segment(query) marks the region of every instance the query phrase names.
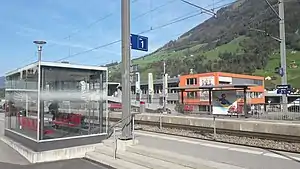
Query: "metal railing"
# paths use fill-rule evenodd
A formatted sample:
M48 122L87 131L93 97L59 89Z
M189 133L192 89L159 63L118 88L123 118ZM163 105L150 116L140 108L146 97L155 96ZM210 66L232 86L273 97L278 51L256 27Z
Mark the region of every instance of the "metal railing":
M288 110L287 112L284 112L282 103L273 103L275 104L269 103L271 104L265 103L267 104L248 104L247 107L247 112L245 113L243 108L240 113L238 117L243 118L247 117L248 118L256 119L269 120L276 120L295 121L300 121L300 103L291 103L287 104ZM189 106L185 106L187 107L183 110L178 111L180 110L175 109L178 113L183 115L190 116L212 117L213 116L212 112L209 111L209 106L204 106L200 107L197 105L194 106L192 105ZM228 113L227 115L224 115L224 118L235 118L238 116L232 116ZM213 108L212 106L212 110L213 112ZM242 115L247 115L245 116Z
M267 104L255 105L251 105L251 113L253 118L261 119L274 120L281 120L296 121L300 121L300 104L298 103L293 103L287 104L288 110L287 112L284 112L283 107L284 104L280 103L282 104Z
M129 119L130 117L131 119L131 121L129 123L133 122L132 123L132 139L134 144L135 142L135 121L134 123L135 119L135 115L140 113L130 113L130 115L128 115L124 118L121 119L111 126L109 127L108 132L108 137L106 138L110 138L113 135L114 144L113 149L113 155L114 159L116 159L117 151L117 141L118 139L116 134L118 131L122 131L127 124L126 124L122 126L120 126L123 122L124 121Z

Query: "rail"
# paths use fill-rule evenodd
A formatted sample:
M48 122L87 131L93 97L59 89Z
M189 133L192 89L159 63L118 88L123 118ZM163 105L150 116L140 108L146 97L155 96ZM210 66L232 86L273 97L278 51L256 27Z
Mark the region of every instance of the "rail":
M275 140L289 142L293 142L300 143L300 136L287 135L281 134L276 134L260 132L255 132L245 131L235 130L231 129L217 128L216 123L218 117L215 115L212 119L212 126L198 126L179 124L174 124L167 122L163 123L163 127L165 128L169 128L178 129L184 130L199 131L207 133L212 133L212 139L215 140L217 139L216 135L219 134L225 134L243 137L253 137L263 139ZM140 119L139 118L135 120L135 124L149 126L153 126L161 128L160 120L155 121L151 121ZM118 119L117 117L109 119L112 121L117 121ZM167 116L163 116L161 117L165 117ZM143 130L145 129L140 129Z
M130 114L126 116L127 117L121 119L114 124L110 127L109 126L108 132L110 133L107 138L110 138L112 134L113 136L114 143L113 150L113 155L114 159L116 159L117 149L117 139L118 141L116 134L117 131L122 131L127 124L126 124L119 128L117 128L119 125L123 123L123 121L128 120L130 117L131 119L132 120L128 123L132 122L132 139L134 144L135 142L135 131L134 133L135 127L135 115L140 113L130 113Z

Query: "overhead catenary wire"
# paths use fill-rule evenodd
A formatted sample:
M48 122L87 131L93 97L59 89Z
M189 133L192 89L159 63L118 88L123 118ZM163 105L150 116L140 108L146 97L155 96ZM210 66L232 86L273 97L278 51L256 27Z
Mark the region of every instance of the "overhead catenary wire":
M150 10L143 13L135 17L133 17L133 19L137 19L142 17L159 9L168 5L177 1L178 0L170 0L165 3L154 8L150 8ZM151 5L152 7L152 2Z
M71 37L79 33L85 29L87 29L91 27L113 15L113 13L109 13L103 17L101 17L95 21L86 26L84 29L80 29L61 39L63 40L68 39L70 40ZM139 15L133 18L133 20L135 20L141 18L141 17L158 10L176 1L177 0L170 0L165 3L154 8ZM56 45L57 44L50 44L52 45L48 45L47 48L48 49ZM68 56L71 57L72 57L72 55L70 50L69 48L69 52ZM134 3L140 0L133 0L130 2ZM115 44L113 41L112 44L110 42L108 46L111 45ZM30 60L34 58L36 57L31 57ZM106 47L106 45L105 45L102 47ZM85 52L83 51L83 53L87 53ZM26 63L28 61L27 59ZM221 0L223 1L225 0ZM88 49L87 51L89 51ZM80 51L79 53L81 53Z
M56 61L61 61L70 58L96 50L119 43L122 40L116 40L109 43L104 44L91 49L79 52L74 54L70 54L66 57L62 58ZM188 13L192 15L191 16L179 17L172 20L168 23L160 26L158 26L151 30L151 29L143 31L139 34L146 33L171 25L176 23L182 21L195 17L201 14L194 14ZM171 4L174 0L171 0L166 3L152 9L152 11L148 11L140 15L145 15L147 14L157 10L167 5L167 4ZM232 4L235 2L230 2L232 3L227 3L219 6L214 9L219 9ZM217 2L216 1L215 5L225 1L227 0L221 0ZM211 4L205 7L206 8L213 6L213 4ZM132 3L139 1L137 0L132 0ZM140 17L138 16L134 19L138 19ZM36 56L35 56L30 59L36 58ZM48 45L47 49L49 47ZM26 63L28 61L27 59ZM64 37L67 38L69 37ZM187 19L184 19L185 18ZM176 21L177 20L179 21Z
M139 15L138 15L132 19L134 20L138 19L148 14L158 10L161 8L166 6L176 1L177 0L170 0L165 3L154 8ZM87 26L86 27L85 29L87 29L93 26L102 21L103 21L113 15L115 13L111 12L113 13L110 13L106 15L105 16L98 19L92 23ZM62 40L69 39L70 37L75 35L82 31L83 29L79 29L81 30L78 30L63 38ZM140 0L133 0L130 2L135 3ZM52 44L52 46L50 44L50 48L51 47L55 45L56 44ZM49 46L46 47L49 48Z
M112 15L116 12L111 12L105 15L100 17L94 21L90 23L86 26L84 28L78 29L74 31L68 35L62 38L61 39L61 40L65 40L70 38L78 34L83 31L88 29L101 22L112 16L114 16ZM56 44L50 44L52 45L48 45L47 48L48 48L58 45ZM135 3L139 1L140 0L132 0L131 3Z
M183 21L197 16L203 14L203 11L196 11L198 12L193 12L193 14L189 14L187 17L186 15L184 16L178 17L165 24L142 31L139 33L137 34L143 34L148 33L155 30L161 29L167 26ZM120 38L119 40L112 41L112 42L101 45L94 48L76 53L66 57L62 58L56 61L61 61L67 59L83 54L91 52L99 49L102 48L113 45L113 44L117 44L117 43L121 42ZM217 7L214 9L218 9L221 7ZM226 4L229 5L233 3L231 3ZM224 5L221 6L224 7Z
M109 13L104 16L102 16L96 20L89 24L85 27L81 29L77 29L77 30L62 38L60 39L62 40L66 40L67 38L70 42L70 39L71 37L76 35L83 31L84 30L88 29L92 27L98 23L99 23L110 17L114 14L114 12L110 12L112 13ZM48 49L57 45L58 44L49 44L51 45L47 45L47 49ZM25 61L24 62L24 63L30 61L32 59L36 58L36 56L32 57L31 57ZM135 3L139 1L140 0L132 0L131 3ZM69 56L71 55L70 50L69 48Z
M203 13L209 14L214 16L217 14L213 12L214 11L209 10L204 7L202 7L200 6L185 0L180 0L183 2L190 5L200 9L204 12ZM213 5L214 7L214 3L213 1Z
M269 0L265 0L265 1L269 6L275 15L279 18L280 18L279 14L275 9L271 3L270 4Z
M166 24L161 25L153 28L153 27L149 29L139 32L138 34L144 34L155 30L160 29L167 26L171 25L184 20L197 16L201 14L202 14L202 12L198 12L198 13L191 15L188 16L183 18L181 17L179 18L182 18L177 21L176 20L168 23ZM121 40L115 40L115 41L102 45L96 47L91 49L76 53L66 57L62 58L56 61L61 61L69 58L74 57L78 55L84 54L101 48L105 47L121 42Z
M181 35L182 35L182 32L178 33L175 34L170 36L172 38L176 38ZM157 41L155 42L162 43L160 42L165 42L165 40L159 40L161 41ZM88 60L84 60L84 61L81 62L80 60L80 63L86 63L84 62ZM132 59L136 59L135 56L132 56ZM90 56L93 57L98 57L96 56ZM116 61L112 61L111 63L115 62ZM120 55L121 55L121 53L117 54Z
M151 9L143 13L133 17L132 20L133 21L134 21L146 15L156 11L162 8L163 7L164 7L171 4L172 3L178 0L172 0L168 1L165 3L154 8L149 8ZM221 0L223 1L225 0Z

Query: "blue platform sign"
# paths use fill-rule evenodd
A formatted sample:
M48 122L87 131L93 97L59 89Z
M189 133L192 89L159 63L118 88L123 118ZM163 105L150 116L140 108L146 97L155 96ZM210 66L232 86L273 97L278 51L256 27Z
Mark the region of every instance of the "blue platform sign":
M148 37L141 36L139 35L131 34L131 49L143 51L148 51Z
M277 90L277 94L290 94L292 89L291 86L292 85L278 85L276 86Z

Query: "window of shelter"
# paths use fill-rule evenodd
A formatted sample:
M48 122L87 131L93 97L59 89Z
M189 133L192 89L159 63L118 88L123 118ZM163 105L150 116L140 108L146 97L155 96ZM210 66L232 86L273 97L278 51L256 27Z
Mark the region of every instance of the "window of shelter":
M41 80L40 101L38 95L38 71L34 68L22 72L6 76L6 97L8 109L6 115L6 119L5 127L29 138L43 140L72 137L87 135L106 133L107 128L106 123L106 101L104 96L107 95L107 89L105 84L106 80L106 71L102 70L92 70L72 68L42 66ZM39 116L41 120L40 125L36 122Z

